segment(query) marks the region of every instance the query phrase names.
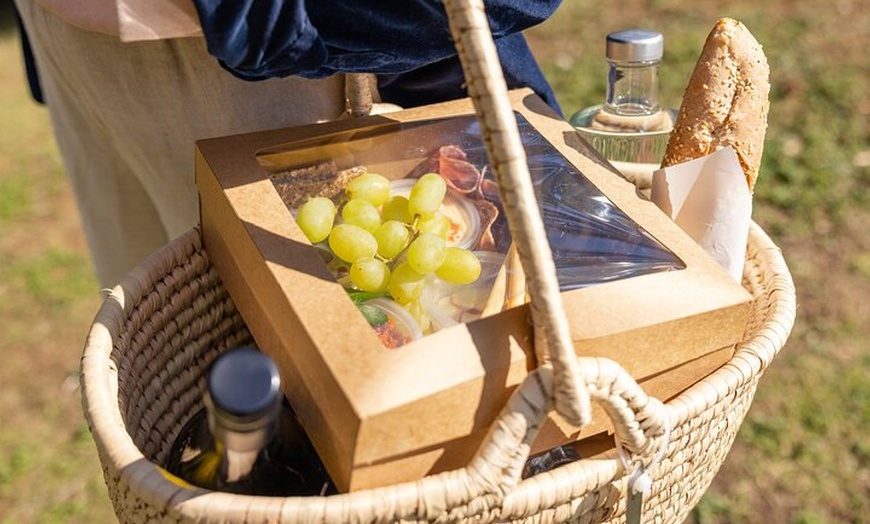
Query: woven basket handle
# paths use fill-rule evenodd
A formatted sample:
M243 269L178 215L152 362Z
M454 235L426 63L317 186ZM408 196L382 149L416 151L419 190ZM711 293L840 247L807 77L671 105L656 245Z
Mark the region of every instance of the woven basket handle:
M374 104L370 85L366 74L358 73L348 73L345 78L345 94L347 101L347 111L350 116L356 117L369 115L372 111Z
M579 426L587 425L591 419L590 395L581 382L580 372L561 298L555 266L538 206L526 158L493 39L481 0L444 0L453 38L461 61L469 95L473 102L490 162L497 181L509 228L515 241L522 266L527 279L535 337L535 350L540 364L551 363L556 377L555 408L568 421Z
M469 95L473 102L492 169L495 175L506 216L528 284L535 337L535 351L540 365L513 395L491 430L490 437L475 457L471 470L482 471L499 452L505 454L487 476L492 480L501 473L500 483L506 481L521 468L533 440L551 407L573 424L584 427L592 419L590 398L594 398L613 421L617 440L630 452L635 462L642 463L656 451L654 444L669 423L664 405L658 400L648 397L634 379L617 363L609 359L577 357L562 301L553 258L537 202L527 161L482 0L444 0L451 31L463 69Z
M553 405L555 389L559 381L551 364L544 364L534 369L512 395L494 422L487 437L467 470L479 473L485 484L487 480L497 485L511 485L519 476L538 430L546 420ZM576 361L584 371L584 381L581 385L603 408L614 424L615 437L630 454L636 464L647 463L658 450L656 438L661 436L670 425L667 409L661 401L647 395L638 385L632 376L614 361L605 358L579 357Z
M616 363L607 359L577 359L562 301L555 266L536 198L527 161L482 0L444 0L451 30L462 65L467 85L484 137L485 146L496 178L509 227L515 241L522 266L527 278L535 336L535 349L539 363L552 369L554 408L568 421L579 426L587 425L591 419L590 395L594 396L614 422L618 439L633 453L642 453L650 447L650 438L662 433L664 409L660 402L651 400L629 374Z
M452 34L463 69L469 95L473 102L492 169L496 177L504 210L528 284L535 337L535 352L542 369L539 374L553 379L545 389L552 392L554 404L546 404L546 411L552 407L573 425L584 426L591 420L590 394L601 404L614 423L617 438L632 452L639 453L650 447L650 437L660 435L663 422L661 403L651 401L630 375L614 362L606 359L578 359L574 350L568 322L565 316L552 255L535 195L530 173L495 46L481 0L445 0L444 4ZM372 95L366 74L348 74L346 80L347 111L353 116L368 115L372 108Z

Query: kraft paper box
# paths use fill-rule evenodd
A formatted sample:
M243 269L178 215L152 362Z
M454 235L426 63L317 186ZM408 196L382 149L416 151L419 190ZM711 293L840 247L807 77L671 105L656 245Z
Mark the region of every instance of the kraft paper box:
M466 465L510 393L535 364L529 305L484 309L483 316L460 317L396 348L387 348L339 282L340 278L297 226L292 212L314 176L376 172L394 181L452 164L479 176L474 192L457 198L492 198L492 177L470 101L462 100L388 114L198 141L195 172L200 195L202 231L206 250L260 348L278 361L286 393L340 490L356 490L418 479L426 475ZM528 89L510 92L557 269L577 355L609 357L622 365L651 394L666 401L726 362L744 333L751 297L674 223L594 153L575 131ZM572 428L553 413L537 438L532 453L613 429L599 408L590 427ZM496 269L512 267L512 277L523 274L511 261L510 235L499 212L488 234L490 254L497 258ZM497 289L498 275L488 284Z

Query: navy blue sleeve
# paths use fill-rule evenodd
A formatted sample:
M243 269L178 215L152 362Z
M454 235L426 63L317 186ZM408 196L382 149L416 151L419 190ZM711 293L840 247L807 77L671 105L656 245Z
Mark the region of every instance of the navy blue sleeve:
M394 103L406 108L466 97L465 79L458 57L454 55L446 59L426 65L405 73L377 75L379 93L384 101ZM540 70L522 34L514 34L495 41L496 47L508 88L530 87L552 108L562 116L561 109L549 84Z
M427 90L417 94L434 97L431 101L455 98L461 76L443 5L440 0L222 0L194 0L210 53L230 72L240 78L251 80L297 75L310 78L322 78L337 73L372 73L383 75L383 85L397 97L401 97L402 85L429 81ZM493 36L496 40L510 86L530 86L554 103L549 89L519 33L547 19L562 0L486 0L486 7ZM411 74L404 83L402 75Z
M304 0L194 0L210 54L217 58L223 67L238 77L247 80L256 80L300 74L314 74L326 63L327 55L325 44L309 19Z

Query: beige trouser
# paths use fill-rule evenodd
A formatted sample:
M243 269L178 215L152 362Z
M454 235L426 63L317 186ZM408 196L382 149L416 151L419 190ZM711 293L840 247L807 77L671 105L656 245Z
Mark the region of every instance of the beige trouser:
M100 284L112 287L144 257L198 223L198 201L194 178L195 140L333 119L344 110L343 78L339 75L319 81L291 78L246 83L225 72L207 52L203 38L192 38L125 43L114 37L75 28L28 0L16 0L33 48L58 147L76 199Z

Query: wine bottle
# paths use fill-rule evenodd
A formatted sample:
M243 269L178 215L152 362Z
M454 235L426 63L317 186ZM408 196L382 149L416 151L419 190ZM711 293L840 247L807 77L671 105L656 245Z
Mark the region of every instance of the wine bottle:
M192 484L206 489L251 495L280 496L322 495L336 492L335 488L315 450L282 392L279 372L274 362L265 354L253 347L243 347L231 350L217 358L209 370L203 408L187 422L175 440L165 467L170 472Z

